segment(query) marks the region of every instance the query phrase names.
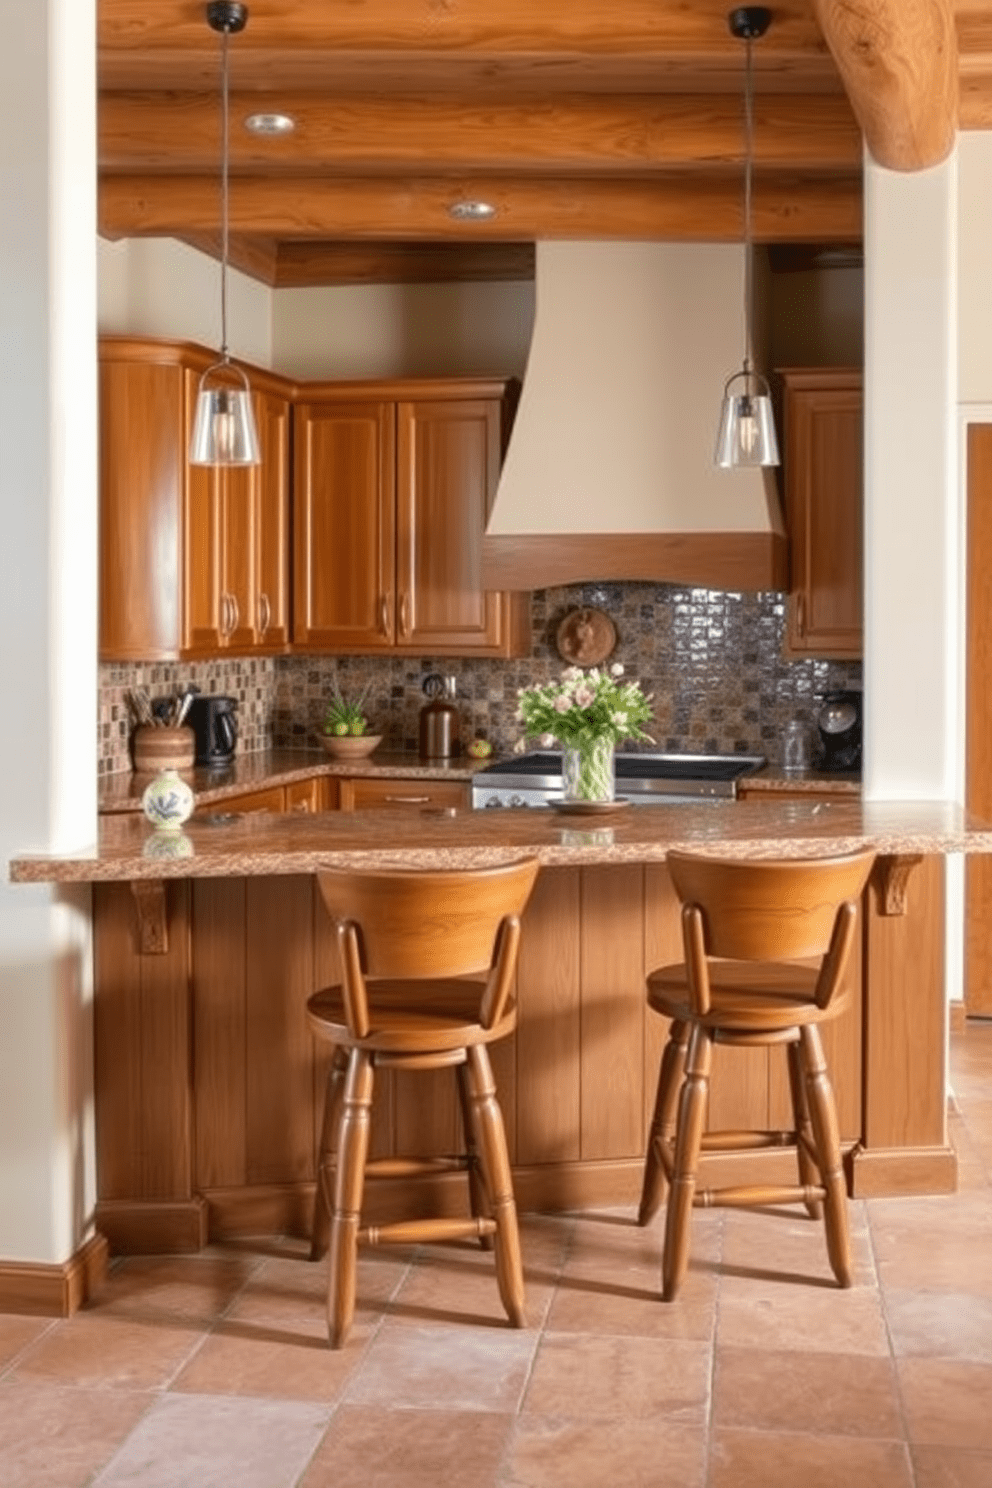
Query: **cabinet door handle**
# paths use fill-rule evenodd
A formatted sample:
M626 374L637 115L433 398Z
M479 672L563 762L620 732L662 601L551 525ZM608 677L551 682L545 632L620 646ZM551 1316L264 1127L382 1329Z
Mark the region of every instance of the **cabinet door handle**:
M221 594L220 605L220 624L219 626L221 638L225 638L230 635L232 627L231 620L230 597L227 593Z
M405 638L409 634L408 613L408 595L405 593L401 596L399 613L400 617L400 630L401 636Z
M801 592L797 597L796 613L797 619L797 630L800 637L804 636L806 630L805 595Z
M304 799L294 804L292 810L297 813L309 813L311 808L309 801Z
M259 598L259 625L261 636L264 637L269 627L271 620L271 606L267 594L263 592Z
M380 627L384 635L388 637L390 628L389 623L389 602L387 594L382 594L380 601Z
M231 622L230 631L232 632L237 628L239 621L239 605L236 595L231 595L232 618Z
M415 796L387 795L383 798L386 803L393 804L424 804L429 803L430 799L429 795Z

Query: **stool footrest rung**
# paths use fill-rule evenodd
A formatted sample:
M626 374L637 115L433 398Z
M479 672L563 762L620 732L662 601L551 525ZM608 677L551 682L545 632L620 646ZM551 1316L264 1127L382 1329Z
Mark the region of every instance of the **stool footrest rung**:
M795 1131L729 1131L706 1132L702 1139L702 1151L706 1153L711 1152L746 1151L770 1148L781 1148L796 1147L797 1135Z
M745 1208L759 1206L800 1203L807 1204L821 1202L826 1191L819 1185L794 1185L788 1186L750 1185L746 1186L729 1186L725 1188L697 1190L693 1197L693 1207L710 1208Z
M358 1240L372 1245L381 1244L404 1244L437 1242L468 1238L481 1238L496 1234L495 1220L480 1217L472 1219L440 1218L402 1221L380 1226L369 1226L359 1231Z
M365 1170L367 1177L382 1178L403 1178L442 1172L465 1171L469 1165L468 1157L455 1155L428 1158L412 1157L395 1157L375 1159L367 1162Z

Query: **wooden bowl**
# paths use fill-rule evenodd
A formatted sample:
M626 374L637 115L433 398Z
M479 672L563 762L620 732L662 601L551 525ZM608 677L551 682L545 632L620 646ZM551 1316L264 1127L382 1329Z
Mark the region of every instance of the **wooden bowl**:
M345 760L363 758L371 753L381 741L382 735L324 735L320 736L325 750L334 758Z

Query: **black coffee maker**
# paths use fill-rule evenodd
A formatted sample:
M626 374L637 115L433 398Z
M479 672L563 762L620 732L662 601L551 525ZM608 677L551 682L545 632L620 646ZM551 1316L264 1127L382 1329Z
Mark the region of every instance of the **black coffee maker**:
M237 699L229 696L213 695L197 695L192 700L187 719L195 734L195 764L215 768L229 764L234 758L238 734L236 711Z
M854 772L860 770L862 754L862 693L857 690L839 690L825 695L817 714L817 722L822 751L821 768L826 772Z

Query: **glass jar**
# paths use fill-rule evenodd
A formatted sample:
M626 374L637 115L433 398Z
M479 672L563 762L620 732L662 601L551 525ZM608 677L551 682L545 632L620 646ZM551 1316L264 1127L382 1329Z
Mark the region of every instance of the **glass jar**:
M783 769L788 773L798 773L809 770L812 764L812 734L808 725L800 719L793 719L786 726L783 737L782 758Z
M564 746L562 761L563 799L567 802L612 802L615 796L614 773L614 746L610 739L598 739L586 742L579 746Z

